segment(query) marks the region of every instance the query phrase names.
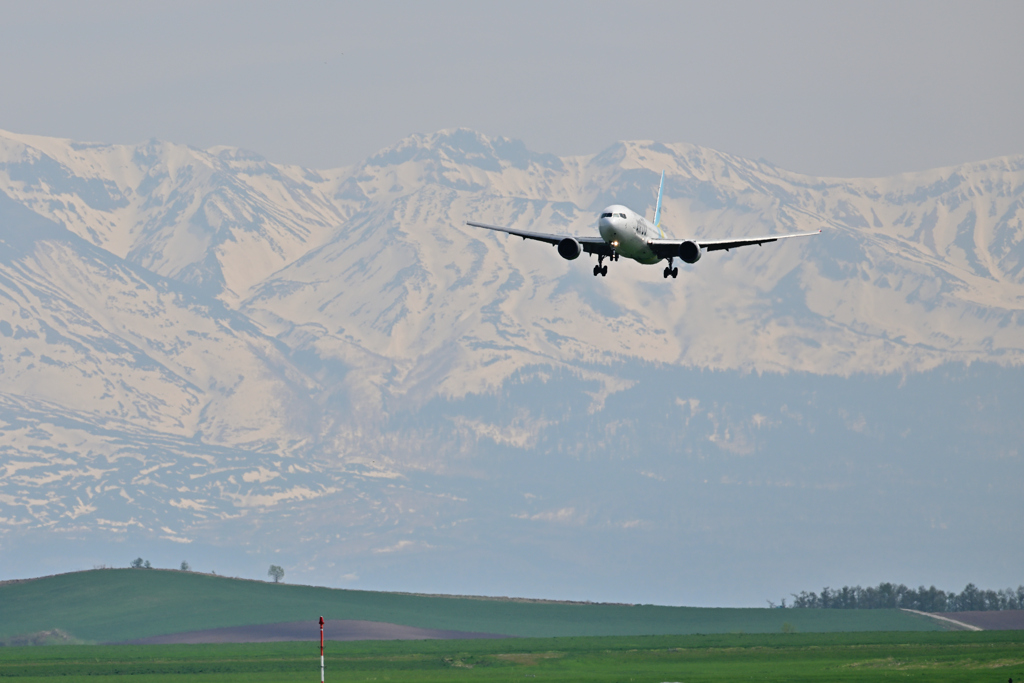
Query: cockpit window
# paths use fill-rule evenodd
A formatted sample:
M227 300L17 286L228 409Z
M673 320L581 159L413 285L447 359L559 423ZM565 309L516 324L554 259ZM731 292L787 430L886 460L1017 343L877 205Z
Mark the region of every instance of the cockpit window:
M613 217L613 214L611 213L603 213L601 216L601 218L609 218Z
M626 218L626 215L624 213L620 213L615 215L618 217L624 219Z

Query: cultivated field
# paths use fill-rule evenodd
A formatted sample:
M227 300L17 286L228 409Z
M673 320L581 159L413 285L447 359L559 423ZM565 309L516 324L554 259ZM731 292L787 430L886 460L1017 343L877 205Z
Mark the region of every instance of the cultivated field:
M1024 631L968 632L676 636L329 643L326 655L327 682L372 680L402 682L477 681L634 681L643 682L676 681L698 682L737 681L888 681L942 683L948 681L1005 681L1009 678L1024 679ZM138 683L312 682L319 679L318 643L277 643L237 645L77 646L0 648L0 679L29 683L100 683L122 681L125 676Z
M832 610L722 609L606 604L583 604L444 597L331 589L240 580L195 573L163 570L124 569L87 571L0 585L0 642L19 635L59 629L79 640L94 643L114 643L188 631L296 621L314 622L317 618L382 622L427 629L498 634L525 637L619 636L676 634L892 631L931 631L943 629L933 619L896 610Z

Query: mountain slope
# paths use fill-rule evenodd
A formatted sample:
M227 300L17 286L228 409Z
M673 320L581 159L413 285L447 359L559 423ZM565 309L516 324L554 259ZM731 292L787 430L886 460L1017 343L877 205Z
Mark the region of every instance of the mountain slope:
M286 438L311 384L302 374L294 371L279 345L259 333L248 321L212 300L201 301L184 289L89 244L64 229L12 203L8 196L0 194L0 220L15 227L1 238L4 295L0 334L4 334L4 393L61 404L68 409L131 422L169 434L197 436L209 430L215 443L260 445ZM231 407L244 397L244 409Z

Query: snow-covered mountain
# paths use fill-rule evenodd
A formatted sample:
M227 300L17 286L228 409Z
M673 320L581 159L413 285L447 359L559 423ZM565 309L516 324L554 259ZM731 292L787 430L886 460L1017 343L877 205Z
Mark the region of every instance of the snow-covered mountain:
M256 554L334 540L338 547L306 555L305 570L356 555L372 566L403 552L453 551L466 519L513 536L523 523L656 532L642 512L658 483L696 476L665 460L646 461L652 448L703 461L708 453L729 454L710 474L714 482L755 480L746 457L850 437L898 441L905 429L864 407L878 398L808 399L823 387L869 385L891 395L890 381L982 362L971 391L1007 401L1024 360L1024 157L1010 157L882 179L814 178L691 145L620 141L597 155L565 158L533 153L520 143L460 129L406 139L353 167L320 171L276 164L232 147L201 150L155 141L133 146L90 144L0 132L0 549L0 566L14 567L9 551L43 528L57 534L236 545ZM595 280L585 259L566 263L551 248L464 226L466 219L589 235L598 210L616 201L651 215L661 171L666 171L662 225L675 237L713 238L824 229L818 237L708 255L667 282L659 269L621 260ZM588 458L596 471L585 476L617 486L634 474L647 482L608 509L590 490L552 484ZM1020 470L1020 456L1008 454L1017 428L1003 423L992 439L1010 473ZM932 412L957 416L962 396L942 404L940 391L920 397ZM543 485L508 460L546 454L569 461L534 463ZM807 465L800 487L836 483L828 468ZM762 394L765 372L792 395L788 404ZM948 446L977 439L977 428L949 426ZM699 378L711 370L738 394L719 393ZM781 456L757 481L792 470ZM819 432L832 419L838 432Z

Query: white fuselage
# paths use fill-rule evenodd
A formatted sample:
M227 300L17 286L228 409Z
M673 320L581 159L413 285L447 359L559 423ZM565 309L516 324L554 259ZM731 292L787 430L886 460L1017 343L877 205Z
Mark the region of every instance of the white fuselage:
M634 260L643 264L654 264L661 260L650 247L649 240L659 237L658 228L644 218L623 205L613 205L604 209L599 220L598 229L603 240L613 247L617 254Z

